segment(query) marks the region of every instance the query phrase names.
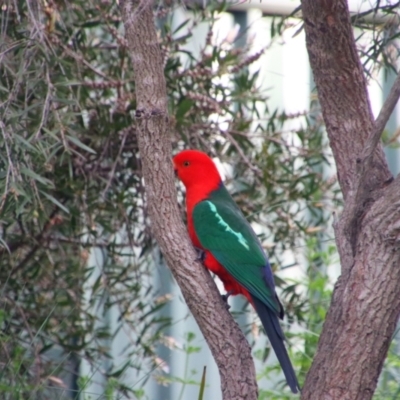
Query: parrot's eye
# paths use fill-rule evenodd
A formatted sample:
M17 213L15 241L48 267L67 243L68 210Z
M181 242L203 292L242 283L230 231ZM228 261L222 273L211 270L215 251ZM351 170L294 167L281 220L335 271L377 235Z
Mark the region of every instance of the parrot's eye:
M188 161L184 161L183 164L184 167L188 167L190 164L190 162Z

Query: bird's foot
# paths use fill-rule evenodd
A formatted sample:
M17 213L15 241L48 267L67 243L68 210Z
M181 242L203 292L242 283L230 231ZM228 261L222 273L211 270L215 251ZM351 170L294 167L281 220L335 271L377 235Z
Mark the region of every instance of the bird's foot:
M228 298L234 293L231 291L229 291L225 294L221 295L222 300L223 300L226 305L227 309L229 310L231 307L228 302Z
M204 262L206 253L205 252L204 250L200 248L194 247L194 248L196 252L196 257L195 261L197 261Z

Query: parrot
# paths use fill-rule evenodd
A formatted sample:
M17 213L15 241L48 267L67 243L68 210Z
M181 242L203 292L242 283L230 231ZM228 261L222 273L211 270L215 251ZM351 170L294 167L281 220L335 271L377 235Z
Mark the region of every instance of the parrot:
M221 279L228 296L241 294L246 297L255 309L260 319L292 392L297 394L300 389L294 370L284 343L285 338L279 322L284 316L284 310L276 293L274 279L267 255L254 231L231 196L223 183L215 163L206 153L196 150L183 150L173 157L174 172L186 188L186 207L188 232L194 247L202 252L201 259L206 268L215 274Z

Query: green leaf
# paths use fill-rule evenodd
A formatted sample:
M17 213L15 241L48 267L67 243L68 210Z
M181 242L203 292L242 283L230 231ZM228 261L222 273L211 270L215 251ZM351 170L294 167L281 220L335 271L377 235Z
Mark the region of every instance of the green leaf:
M199 393L198 400L203 400L204 393L206 380L206 366L204 366L203 371L203 372L200 385L200 389Z
M190 19L187 19L184 21L179 25L178 26L173 32L173 34L177 33L179 31L184 27L190 22Z
M96 154L96 152L92 149L86 145L81 142L78 138L68 135L66 135L66 138L77 146L86 151L92 154Z
M176 115L176 119L178 120L182 120L184 116L190 109L194 104L194 101L190 99L184 98L178 105Z
M39 175L33 171L27 168L23 168L25 167L21 168L21 173L41 183L46 186L51 187L49 188L54 188L54 184L50 180Z
M54 83L54 86L64 87L64 86L68 87L73 86L78 86L83 84L83 82L78 80L65 80Z
M70 213L68 209L55 198L51 195L45 192L40 190L39 192L40 192L49 200L64 211L65 212L69 214Z
M22 136L15 134L14 133L14 138L21 143L30 150L35 153L38 153L38 149L36 148L24 138Z

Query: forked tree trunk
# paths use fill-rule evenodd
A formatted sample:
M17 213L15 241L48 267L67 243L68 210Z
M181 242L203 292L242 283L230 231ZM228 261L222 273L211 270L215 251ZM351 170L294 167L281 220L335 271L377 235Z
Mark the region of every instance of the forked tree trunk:
M379 120L374 123L368 96L366 81L356 49L346 0L302 0L302 7L308 52L331 146L337 166L338 178L345 202L343 211L335 225L336 242L340 257L342 273L336 284L313 364L307 376L301 398L320 400L369 400L373 395L400 312L400 176L394 180L389 171L379 139L385 124L399 96L400 80L397 79L391 98L385 105Z

